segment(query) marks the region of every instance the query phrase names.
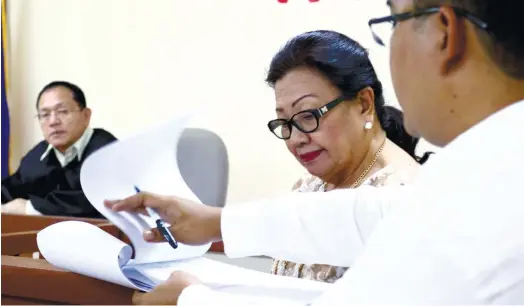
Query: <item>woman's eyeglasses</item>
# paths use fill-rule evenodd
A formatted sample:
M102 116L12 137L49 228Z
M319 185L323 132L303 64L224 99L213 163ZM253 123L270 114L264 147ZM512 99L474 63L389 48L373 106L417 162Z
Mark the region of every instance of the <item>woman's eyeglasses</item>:
M267 125L270 131L277 137L281 139L289 139L291 136L293 126L303 133L311 133L317 130L319 126L319 119L326 114L326 113L345 100L342 96L332 101L317 109L311 109L302 111L295 114L288 120L286 119L276 119L269 121Z

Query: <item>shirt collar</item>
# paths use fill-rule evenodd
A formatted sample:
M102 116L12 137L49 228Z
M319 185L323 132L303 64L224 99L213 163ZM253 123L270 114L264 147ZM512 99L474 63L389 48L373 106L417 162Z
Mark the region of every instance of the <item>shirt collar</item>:
M427 180L445 180L449 181L454 178L448 174L459 169L466 173L478 173L479 169L490 167L501 167L497 162L509 159L508 154L520 154L524 153L524 142L520 141L514 140L510 136L516 126L521 122L524 115L524 100L512 104L498 111L475 125L457 137L451 142L440 150L424 164L423 169L417 179L417 183L427 182ZM487 160L492 160L492 163L486 163Z
M503 108L489 116L459 136L445 147L446 149L450 148L455 149L455 147L463 147L464 144L469 145L504 142L507 143L507 138L498 136L505 135L511 132L517 122L521 121L524 114L524 100L521 100Z
M71 160L65 163L65 157L69 156L72 157L78 157L78 159L82 159L82 155L94 132L94 130L90 128L87 128L81 137L70 147L65 151L67 152L62 153L51 145L48 145L47 150L41 155L40 161L42 161L49 155L52 150L54 150L57 157L63 166Z

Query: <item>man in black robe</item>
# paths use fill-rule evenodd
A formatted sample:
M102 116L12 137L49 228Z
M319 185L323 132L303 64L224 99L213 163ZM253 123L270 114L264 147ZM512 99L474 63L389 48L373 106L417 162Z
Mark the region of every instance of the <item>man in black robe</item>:
M91 111L86 105L86 101L83 91L76 85L61 81L55 81L45 86L38 95L36 106L38 113L38 119L45 139L29 151L22 159L19 167L16 172L8 177L2 179L1 195L2 213L38 215L50 215L79 217L102 218L101 214L92 206L83 193L80 182L80 170L84 160L92 153L98 149L116 140L112 134L102 129L93 129L89 127Z

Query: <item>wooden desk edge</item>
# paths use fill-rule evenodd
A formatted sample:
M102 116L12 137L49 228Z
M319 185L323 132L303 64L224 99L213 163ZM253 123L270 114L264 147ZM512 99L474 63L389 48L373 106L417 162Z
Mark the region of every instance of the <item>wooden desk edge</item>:
M131 300L133 292L132 289L60 269L53 266L46 261L29 258L9 256L2 256L2 298L18 300L18 299L38 302L39 301L47 301L52 304L61 304L65 303L72 304L131 304Z
M22 257L1 255L2 265L2 304L93 304L117 305L124 304L131 305L134 290L121 286L71 272L56 267L43 260ZM223 253L223 243L214 243L208 252ZM13 233L13 237L20 236ZM69 290L68 286L75 286ZM31 231L31 235L36 234Z
M75 218L59 216L33 216L23 215L9 214L1 213L1 228L2 234L25 231L40 230L48 226L59 222L72 220L81 221L96 225L110 222L106 219L82 218Z

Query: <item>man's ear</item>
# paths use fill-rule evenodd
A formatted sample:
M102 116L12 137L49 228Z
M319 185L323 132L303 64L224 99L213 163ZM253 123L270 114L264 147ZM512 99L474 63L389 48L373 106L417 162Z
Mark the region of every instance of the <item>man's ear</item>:
M375 99L374 92L372 88L368 86L363 89L358 93L357 98L358 103L360 103L361 107L361 114L365 116L368 120L372 120L375 112L375 107L374 103Z
M439 44L441 57L441 74L448 74L459 67L464 57L466 49L466 24L463 18L459 18L454 10L449 7L442 7L438 16L438 28L440 39Z
M86 107L83 111L85 118L87 121L88 123L90 120L92 112L91 109Z

